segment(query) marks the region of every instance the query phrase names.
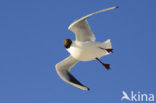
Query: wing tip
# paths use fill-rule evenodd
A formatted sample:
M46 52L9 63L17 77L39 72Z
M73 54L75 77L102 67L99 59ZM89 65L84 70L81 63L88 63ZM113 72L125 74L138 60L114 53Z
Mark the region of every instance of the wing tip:
M79 88L86 91L90 91L90 88L86 87L81 87L83 88Z
M90 88L87 88L87 91L90 91Z
M116 8L119 8L119 6L116 6Z

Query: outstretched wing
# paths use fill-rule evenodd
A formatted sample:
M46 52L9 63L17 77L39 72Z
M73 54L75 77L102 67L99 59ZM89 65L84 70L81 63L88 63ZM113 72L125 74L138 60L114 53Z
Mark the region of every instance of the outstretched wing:
M89 88L88 88L82 84L70 73L70 69L76 64L79 62L79 61L75 59L71 56L69 56L69 57L57 64L56 64L55 68L56 67L57 74L59 75L61 79L70 84L73 86L74 86L83 90L89 90Z
M105 9L104 9L90 14L86 16L82 17L79 19L74 21L68 28L70 31L74 32L76 36L76 40L79 41L84 41L82 42L87 41L94 41L96 39L93 33L92 32L90 27L89 26L88 21L87 23L87 18L98 13L99 13L110 10L118 8L119 7L113 7Z

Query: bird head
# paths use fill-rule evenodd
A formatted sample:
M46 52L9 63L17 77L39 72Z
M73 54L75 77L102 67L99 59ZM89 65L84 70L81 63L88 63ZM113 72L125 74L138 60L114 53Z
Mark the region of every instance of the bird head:
M64 39L64 45L66 49L70 48L71 44L72 44L72 40L68 39Z

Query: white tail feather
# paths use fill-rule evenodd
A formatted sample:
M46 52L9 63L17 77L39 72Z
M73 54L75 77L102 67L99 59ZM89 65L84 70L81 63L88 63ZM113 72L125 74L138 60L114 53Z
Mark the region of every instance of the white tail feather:
M112 49L112 47L110 39L106 40L103 44L103 47L106 49Z

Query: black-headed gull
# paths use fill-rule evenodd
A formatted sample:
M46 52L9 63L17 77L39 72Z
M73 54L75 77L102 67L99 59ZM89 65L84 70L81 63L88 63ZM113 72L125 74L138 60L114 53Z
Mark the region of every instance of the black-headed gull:
M107 69L110 69L110 65L105 63L101 62L99 58L101 58L101 57L109 54L112 52L112 48L111 44L110 39L109 39L104 42L95 42L95 37L91 30L87 21L87 18L98 13L104 12L105 11L112 10L117 8L119 7L113 7L105 9L104 9L90 14L86 16L82 17L75 21L70 25L68 29L73 32L75 33L76 39L75 41L69 39L65 39L64 41L64 45L66 49L70 54L70 56L65 59L57 64L56 65L56 70L61 79L62 79L66 82L74 86L83 90L89 90L89 88L80 83L70 72L71 68L80 61L84 61L97 60Z

